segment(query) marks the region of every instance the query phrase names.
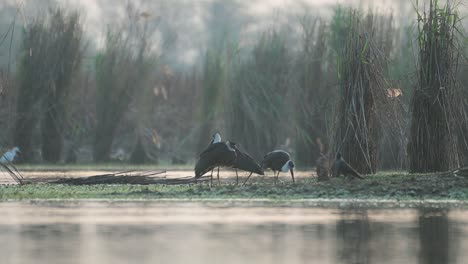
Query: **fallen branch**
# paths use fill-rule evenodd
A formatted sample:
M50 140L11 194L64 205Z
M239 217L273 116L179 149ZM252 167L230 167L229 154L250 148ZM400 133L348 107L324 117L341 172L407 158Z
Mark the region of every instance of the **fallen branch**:
M155 172L154 171L146 172L126 171L124 172L112 173L79 178L71 178L61 179L54 181L48 183L53 184L81 185L111 184L127 184L148 185L152 184L175 185L189 184L194 183L207 181L209 176L205 176L197 179L193 176L189 176L176 178L156 177L154 176L165 173L167 171L163 171Z

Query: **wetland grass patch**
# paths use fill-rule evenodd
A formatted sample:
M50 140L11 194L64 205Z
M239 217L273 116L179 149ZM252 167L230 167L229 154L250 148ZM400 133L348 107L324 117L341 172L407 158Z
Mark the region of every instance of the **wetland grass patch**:
M180 185L165 185L161 184L147 185L132 185L126 184L73 186L69 185L51 184L5 185L0 186L0 200L62 199L66 199L153 200L165 199L200 200L218 199L227 201L231 199L266 199L274 201L284 201L302 199L353 199L386 200L390 199L397 200L451 200L464 201L468 200L468 181L464 178L452 176L441 177L435 174L406 174L399 172L389 172L367 177L363 180L354 180L342 178L334 178L326 182L318 182L316 177L301 178L294 184L285 179L275 186L272 177L256 177L246 186L232 184L232 178L226 178L218 185L210 187L208 183L200 183Z

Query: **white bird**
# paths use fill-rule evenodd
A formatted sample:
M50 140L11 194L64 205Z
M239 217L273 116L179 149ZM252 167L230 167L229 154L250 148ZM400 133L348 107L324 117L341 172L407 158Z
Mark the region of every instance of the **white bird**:
M14 159L17 153L21 151L20 150L18 147L14 147L11 151L8 151L4 153L0 159L0 163L4 164L13 162Z

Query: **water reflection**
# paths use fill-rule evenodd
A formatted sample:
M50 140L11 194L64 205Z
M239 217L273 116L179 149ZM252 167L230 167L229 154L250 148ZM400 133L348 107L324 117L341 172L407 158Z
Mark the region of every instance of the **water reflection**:
M162 205L158 203L96 203L91 206L86 203L52 205L24 204L8 205L0 204L0 244L1 263L192 263L400 263L462 263L468 256L468 239L464 231L468 226L468 211L424 210L346 210L311 208L284 208L266 207L236 208L199 205ZM171 219L185 218L187 220L174 223Z
M458 243L461 230L456 230L449 219L448 214L448 210L444 210L422 209L418 218L419 226L419 240L421 248L420 251L420 263L430 264L443 263L456 263L455 259L457 255Z
M366 211L358 211L354 213L358 216L353 219L347 219L347 215L351 212L344 213L343 218L336 222L337 248L337 256L338 260L337 263L369 263L370 257L370 223Z

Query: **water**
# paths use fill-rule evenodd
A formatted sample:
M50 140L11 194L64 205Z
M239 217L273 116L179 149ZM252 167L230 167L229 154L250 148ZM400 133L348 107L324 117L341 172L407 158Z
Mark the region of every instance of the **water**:
M468 211L432 209L376 210L329 209L294 207L261 207L251 204L247 208L216 203L138 202L95 202L26 202L0 203L0 253L1 263L163 263L347 263L463 263L468 255L468 239L466 230L468 226Z

